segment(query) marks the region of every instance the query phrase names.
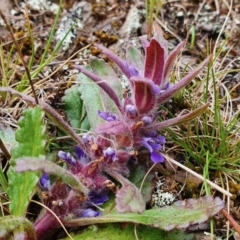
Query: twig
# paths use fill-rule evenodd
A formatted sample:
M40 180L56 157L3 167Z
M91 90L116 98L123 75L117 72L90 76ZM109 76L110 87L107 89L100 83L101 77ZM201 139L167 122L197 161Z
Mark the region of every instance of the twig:
M188 168L175 160L166 155L161 153L167 160L183 169L196 177L202 180L203 181L205 180L209 185L223 194L229 197L232 197L232 194L227 191L219 186L215 184L209 180L207 179L203 179L205 178L201 175Z
M2 151L4 155L7 159L8 160L10 160L11 156L7 149L6 148L1 138L0 139L0 148Z
M222 209L221 212L227 219L235 230L236 230L239 235L240 235L240 226L238 224L228 212L224 209Z

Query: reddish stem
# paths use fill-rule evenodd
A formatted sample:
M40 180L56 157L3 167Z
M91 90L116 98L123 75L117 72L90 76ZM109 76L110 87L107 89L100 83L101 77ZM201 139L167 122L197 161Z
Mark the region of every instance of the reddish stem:
M228 212L224 209L222 209L221 212L227 219L235 230L236 230L239 235L240 235L240 226L238 224Z
M35 230L37 238L37 240L46 240L51 239L52 233L53 235L56 231L60 226L60 225L55 216L51 215L53 214L49 212L46 212L42 217L38 219L34 225Z

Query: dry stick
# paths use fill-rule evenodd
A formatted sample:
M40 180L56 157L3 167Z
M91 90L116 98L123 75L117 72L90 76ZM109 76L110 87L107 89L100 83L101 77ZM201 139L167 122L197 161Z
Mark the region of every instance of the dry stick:
M0 139L0 148L7 159L8 160L10 160L11 156L7 149L6 148L1 138Z
M26 63L21 52L20 48L16 39L12 31L12 29L10 25L8 23L4 15L0 9L0 16L1 16L3 20L6 25L6 28L9 32L12 38L17 51L22 63L24 67L30 84L34 97L36 104L37 105L39 103L35 91L32 81L30 73Z
M196 177L202 180L202 181L206 181L209 185L223 194L229 197L232 197L232 194L227 191L219 186L215 184L209 180L207 179L203 179L205 178L201 175L188 168L175 160L164 154L162 154L167 160L183 169Z

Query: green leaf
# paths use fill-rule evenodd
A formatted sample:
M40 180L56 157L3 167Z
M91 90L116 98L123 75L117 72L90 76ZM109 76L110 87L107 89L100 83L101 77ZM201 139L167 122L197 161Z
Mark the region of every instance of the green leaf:
M35 232L33 226L30 221L25 218L21 217L10 216L7 216L0 218L0 239L10 239L9 233L10 235L13 231L14 233L14 239L18 239L17 236L18 234L25 235L25 237L24 239L32 240L36 240Z
M140 51L136 48L134 46L130 45L127 50L126 57L127 61L132 65L136 67L138 70L142 71L142 75L143 75L144 65L144 61L143 56ZM141 76L141 73L140 74Z
M173 205L164 207L157 209L153 209L147 210L141 214L133 213L127 213L121 214L114 212L99 217L86 219L86 218L79 219L66 221L64 225L74 227L80 226L101 223L127 222L132 223L141 224L161 229L168 231L175 229L184 229L192 225L202 223L206 221L211 217L218 213L220 210L224 208L224 202L218 197L214 198L210 196L202 197L198 199L189 199L182 201L176 201Z
M40 107L35 107L35 108L26 110L23 114L18 123L19 127L16 131L15 137L18 144L11 150L12 156L10 162L10 167L8 172L9 186L7 192L10 198L10 211L12 215L25 216L29 200L34 193L34 188L39 178L37 174L32 172L28 172L20 174L15 172L14 167L16 159L23 157L29 156L41 158L45 155L45 145L46 145L44 133L46 128L43 122L44 113Z
M120 112L114 101L109 97L109 95L92 80L85 75L81 73L79 76L79 80L81 84L79 90L81 94L81 98L83 99L84 105L86 109L89 122L91 126L91 130L94 131L96 127L103 123L102 119L98 115L98 110L111 112L116 114L120 117ZM117 98L121 99L122 95L122 87L118 77L111 67L102 60L96 58L90 59L90 66L85 67L85 69L97 75L100 79L104 79L104 81L112 90L116 95Z
M98 118L98 110L104 111L104 106L101 99L101 94L99 86L92 81L91 79L84 75L85 74L80 73L79 76L79 81L81 84L79 88L84 105L86 109L89 122L89 123L91 127L91 131L95 130L97 126L104 122L99 116Z
M145 202L149 202L151 199L152 191L153 187L153 183L152 183L154 176L154 174L152 173L148 173L148 174L144 181L143 185L141 189L141 193L145 201ZM129 180L136 185L139 189L145 176L147 171L145 170L143 166L139 165L131 173Z
M127 224L127 226L122 227L121 225L117 224L106 224L108 225L91 226L86 229L83 233L73 236L74 240L90 240L95 239L96 235L98 240L136 240L136 236L134 234L134 226L131 224ZM194 235L192 234L187 234L180 230L175 230L170 232L166 232L162 230L156 229L151 228L146 226L141 225L137 227L137 233L138 239L151 240L191 240L195 239Z
M121 100L122 96L122 86L119 78L112 68L103 60L98 58L92 58L90 61L90 65L94 73L100 77L104 79L109 86L116 92L117 95ZM109 111L114 112L116 112L112 109L117 109L115 105L116 104L110 104L113 106L110 106ZM105 105L106 109L108 109L107 105L106 107ZM106 95L105 91L104 94ZM112 101L111 99L110 103ZM104 103L107 104L107 102Z
M45 173L52 174L63 180L63 181L67 183L77 190L87 195L88 191L88 189L81 183L77 177L70 172L54 163L50 161L45 159L45 160L33 158L21 158L16 161L15 171L19 172L30 171L44 171Z
M89 130L89 123L87 126L86 121L84 121L84 125L82 120L84 117L85 111L81 97L81 95L78 89L79 87L79 85L75 85L65 91L65 95L62 99L62 100L64 104L63 108L65 111L70 122L72 126L73 127L77 129ZM79 132L81 131L76 131Z

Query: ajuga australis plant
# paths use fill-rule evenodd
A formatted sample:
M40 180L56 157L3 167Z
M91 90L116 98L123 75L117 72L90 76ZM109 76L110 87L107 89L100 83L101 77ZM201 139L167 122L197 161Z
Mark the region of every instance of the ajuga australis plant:
M48 176L45 173L40 180L40 184L43 190L47 191L50 197L46 198L45 204L60 217L65 217L71 214L75 217L96 217L100 214L93 205L100 205L108 200L107 193L110 189L116 193L116 209L119 213L130 212L135 212L140 213L144 212L146 203L139 191L127 178L130 174L129 165L138 165L136 150L143 152L146 163L150 157L152 163L160 163L165 160L161 154L162 145L166 142L164 136L159 135L158 130L171 125L180 123L191 119L202 112L207 107L206 105L189 114L163 122L158 123L158 117L159 105L169 99L178 91L188 84L201 70L208 63L210 58L208 58L199 66L188 74L174 86L170 84L168 79L170 71L185 42L182 42L168 55L167 43L160 33L156 33L149 43L144 37L140 38L145 51L145 58L135 48L135 58L128 54L128 60L123 60L108 49L100 45L95 45L109 58L118 66L129 82L129 87L130 91L124 93L121 100L117 92L102 78L81 66L74 66L99 85L115 104L118 111L114 112L104 111L99 110L96 114L106 121L96 127L96 135L86 134L82 137L84 148L76 147L73 156L69 153L60 151L58 156L67 163L68 170L80 180L88 190L87 196L81 196L72 189L66 184L59 182L50 185ZM47 223L46 219L52 219L51 226L58 225L58 223L50 213L46 213L46 215L39 219L35 225L36 231L38 236L46 235L43 230ZM122 187L118 190L111 178L121 183Z
M166 41L160 33L156 33L151 40L147 41L144 37L139 37L145 51L145 57L136 48L130 47L127 52L127 60L123 60L103 46L96 45L102 52L117 65L129 83L129 90L122 93L113 88L109 82L104 80L104 75L83 66L75 66L83 74L94 81L103 91L102 99L107 98L114 106L115 112L108 109L100 109L95 113L101 121L92 132L86 134L78 141L80 145L75 147L73 153L58 151L58 157L66 163L68 169L59 170L59 174L64 174L71 179L71 184L58 180L51 184L48 173L52 173L52 163L47 163L42 160L17 160L15 169L19 172L30 170L42 170L43 174L39 182L42 193L42 198L45 205L57 215L59 219L68 226L77 226L70 220L92 218L101 219L101 210L99 206L108 201L110 192L115 194L115 208L117 213L144 214L146 207L146 203L151 197L151 185L147 194L143 195L134 183L129 178L136 167L141 166L145 169L152 163L161 163L165 160L161 154L162 147L165 143L165 138L158 131L166 127L188 121L200 114L207 108L207 104L185 115L161 122L158 122L159 106L188 84L206 65L210 61L209 57L174 85L169 83L169 74L176 58L184 45L182 41L169 55ZM54 215L50 212L45 210L39 216L34 225L37 239L49 239L60 224ZM224 206L221 201L211 214L217 213ZM177 224L171 224L166 227L159 226L166 230L172 230ZM87 225L85 221L78 225ZM110 81L117 80L113 77ZM135 222L138 218L134 215ZM156 227L160 224L152 224Z

